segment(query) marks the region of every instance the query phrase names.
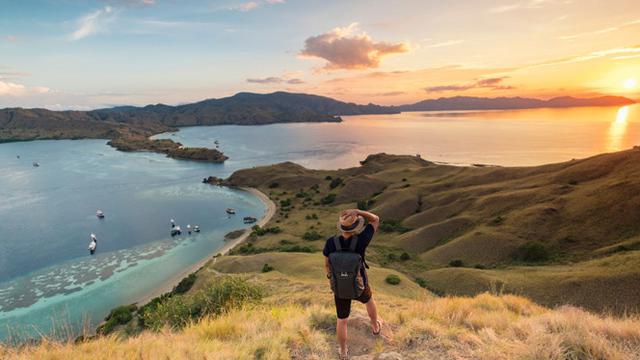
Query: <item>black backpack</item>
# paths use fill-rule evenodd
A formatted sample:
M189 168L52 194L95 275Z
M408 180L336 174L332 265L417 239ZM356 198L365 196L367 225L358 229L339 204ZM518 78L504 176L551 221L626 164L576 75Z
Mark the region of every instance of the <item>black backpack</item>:
M357 245L358 239L356 235L351 238L349 248L343 248L338 236L334 236L333 240L337 251L329 254L329 261L331 273L331 288L337 298L342 299L355 299L361 296L365 289L365 280L362 275L364 262L360 254L355 251Z

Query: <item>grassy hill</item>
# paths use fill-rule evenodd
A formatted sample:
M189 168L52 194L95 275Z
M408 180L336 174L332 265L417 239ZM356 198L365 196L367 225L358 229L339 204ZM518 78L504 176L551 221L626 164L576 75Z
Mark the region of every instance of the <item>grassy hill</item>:
M640 290L640 188L640 149L636 149L545 166L512 168L498 167L458 167L435 164L412 156L371 155L359 167L332 171L306 169L293 163L287 163L238 171L225 181L227 185L256 187L267 193L280 205L278 214L268 226L278 226L281 232L261 235L234 251L239 255L273 250L286 251L296 247L306 251L320 251L324 239L335 232L335 219L340 209L359 206L379 214L383 220L382 230L372 243L370 261L403 272L438 294L471 295L494 289L526 296L544 305L574 304L594 310L637 311Z
M155 330L127 333L128 323L113 334L70 343L44 342L19 348L0 347L0 358L7 359L299 359L335 359L337 354L335 342L335 314L330 291L322 278L322 264L316 254L295 254L271 253L239 257L226 256L199 271L194 285L185 295L175 295L173 299L196 297L197 293L230 281L229 276L236 277L236 293L244 293L246 288L258 289L261 294L259 300L224 304L224 309L218 313L174 326L166 325ZM437 297L418 287L409 279L396 271L374 267L371 272L380 313L384 323L381 337L373 337L363 305L355 305L350 320L349 337L350 352L353 359L480 359L492 360L531 359L609 359L632 360L640 351L640 319L636 317L615 318L591 313L572 307L547 309L519 296L482 294L472 298L458 297ZM398 274L402 281L396 286L384 283L381 278L390 273ZM264 274L261 269L266 262L274 269ZM222 275L218 272L244 273L242 275ZM224 293L208 291L219 298Z

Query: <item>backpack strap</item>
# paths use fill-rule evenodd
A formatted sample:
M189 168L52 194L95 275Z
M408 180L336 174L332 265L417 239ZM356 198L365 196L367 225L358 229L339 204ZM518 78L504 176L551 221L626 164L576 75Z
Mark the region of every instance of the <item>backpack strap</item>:
M356 250L357 245L358 241L358 236L354 234L350 240L350 244L349 249L350 252L355 252Z
M333 239L332 237L336 250L337 251L343 251L343 248L338 236L333 236Z

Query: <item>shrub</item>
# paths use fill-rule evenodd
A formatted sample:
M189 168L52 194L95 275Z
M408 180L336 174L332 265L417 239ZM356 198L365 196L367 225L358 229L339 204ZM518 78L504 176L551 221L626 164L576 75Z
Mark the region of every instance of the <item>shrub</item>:
M426 289L428 286L428 281L423 278L419 277L415 279L416 283L421 287Z
M134 304L130 305L120 306L112 310L107 316L104 323L98 328L97 332L101 334L108 334L112 332L118 325L122 325L126 324L133 319L133 313L137 310L137 306Z
M311 241L320 240L322 237L323 236L316 231L314 230L309 230L303 234L303 239L306 240Z
M364 211L368 210L372 207L375 202L375 200L374 199L371 199L367 200L361 200L357 202L357 208Z
M278 188L280 186L278 182L272 182L269 186L269 188Z
M252 231L250 235L251 236L263 236L270 233L273 234L277 234L283 231L282 230L281 228L277 226L273 227L263 228L257 225L256 225L252 227Z
M519 260L526 262L540 262L548 260L549 256L549 252L542 243L533 241L524 244L519 247L516 252L515 257L518 261Z
M291 200L290 198L286 198L288 199L280 200L280 206L284 208L285 207L291 206Z
M486 269L486 266L481 264L476 264L474 267L474 268L484 270L482 269Z
M264 296L261 288L249 283L244 279L236 277L219 277L215 282L200 290L191 297L175 296L162 298L153 306L145 307L142 317L142 323L144 327L157 331L167 326L173 329L180 329L193 320L209 315L217 315L229 310L241 307L245 304L258 301Z
M185 293L190 290L194 283L195 283L197 275L194 272L181 280L175 288L174 286L173 293L176 294L181 294Z
M329 181L332 180L332 176L328 175L325 177L325 180Z
M336 197L336 194L329 194L327 195L321 199L321 204L326 205L330 204L334 202Z
M411 259L411 257L407 252L403 252L400 256L400 260L405 261L407 261Z
M271 266L267 263L266 262L263 266L262 271L262 273L266 273L274 270L274 267Z
M464 266L464 262L462 260L458 259L454 259L449 262L449 266L452 267L462 267Z
M336 179L331 180L330 185L329 185L331 189L334 189L339 186L344 184L343 180L339 177L335 178Z
M301 192L296 193L296 197L299 198L308 198L309 196L309 194L303 191L299 191Z
M306 217L304 217L308 220L318 220L318 218L317 214L314 213L310 215L306 215Z
M385 280L388 284L394 285L398 285L401 281L401 280L398 275L393 274L391 274L387 276Z
M394 253L391 253L387 254L387 259L390 261L396 261L397 259L396 255Z
M401 223L401 221L392 219L390 220L385 220L381 221L379 229L383 232L397 232L404 233L410 230L409 228L404 227Z

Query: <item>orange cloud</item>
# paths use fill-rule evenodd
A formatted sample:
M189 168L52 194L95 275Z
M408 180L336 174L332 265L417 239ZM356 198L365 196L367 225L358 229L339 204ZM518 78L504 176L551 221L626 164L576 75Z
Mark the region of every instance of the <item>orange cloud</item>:
M362 69L377 68L382 58L389 55L407 52L409 49L407 45L402 43L375 42L365 33L353 34L357 29L357 23L354 23L345 28L336 28L329 32L315 36L310 37L305 41L305 45L299 54L305 57L314 57L323 59L327 61L324 69Z

